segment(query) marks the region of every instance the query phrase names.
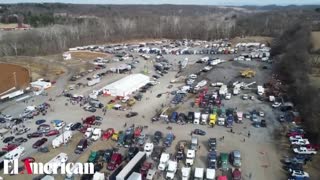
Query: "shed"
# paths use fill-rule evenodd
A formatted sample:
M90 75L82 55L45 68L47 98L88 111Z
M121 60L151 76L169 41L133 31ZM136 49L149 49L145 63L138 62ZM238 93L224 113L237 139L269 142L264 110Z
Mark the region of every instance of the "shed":
M148 83L149 83L150 79L148 76L141 74L132 74L121 79L102 88L101 91L106 95L117 96L124 97L129 95L140 88Z

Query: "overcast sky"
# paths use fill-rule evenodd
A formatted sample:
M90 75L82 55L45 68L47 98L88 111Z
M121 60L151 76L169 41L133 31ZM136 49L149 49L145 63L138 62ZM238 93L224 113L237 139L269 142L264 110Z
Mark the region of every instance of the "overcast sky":
M0 4L3 3L8 3L35 2L39 3L46 2L51 2L49 3L57 2L64 3L87 4L188 4L209 5L268 5L272 4L283 5L289 5L293 4L297 5L310 4L315 4L319 5L320 4L320 0L0 0Z

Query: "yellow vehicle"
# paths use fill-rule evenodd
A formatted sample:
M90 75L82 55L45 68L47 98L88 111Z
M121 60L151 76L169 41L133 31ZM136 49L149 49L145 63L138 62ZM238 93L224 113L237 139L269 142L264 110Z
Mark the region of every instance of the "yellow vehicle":
M115 132L114 132L111 138L113 141L118 141L119 137L119 134L122 132L117 132L119 131Z
M240 71L240 75L245 78L251 78L255 76L256 72L254 70L250 69L248 69Z
M217 118L217 114L215 112L214 114L210 114L209 119L209 124L210 126L214 126L216 123Z
M127 105L129 106L133 106L135 103L136 102L135 99L132 98L128 100Z

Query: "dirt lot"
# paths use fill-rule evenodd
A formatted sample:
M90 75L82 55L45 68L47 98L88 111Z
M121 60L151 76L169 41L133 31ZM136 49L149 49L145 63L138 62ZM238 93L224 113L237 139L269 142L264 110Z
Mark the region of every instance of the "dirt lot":
M244 37L237 37L233 39L231 39L231 42L234 44L240 43L253 42L258 42L267 44L271 44L273 38L269 37L259 36L248 36Z
M62 63L62 59L61 55L52 55L50 56L29 57L24 56L10 57L2 57L0 58L0 62L14 64L22 66L30 71L31 71L31 81L36 80L40 78L50 79L51 80L56 79L62 74L66 72L67 72L67 67L65 67Z
M105 53L96 52L88 51L71 51L71 56L73 60L93 60L99 57L104 58L108 58L112 55Z
M217 153L225 152L229 153L233 150L240 150L242 157L242 167L241 165L242 177L245 180L249 180L249 173L254 180L282 180L286 179L287 175L280 162L281 157L290 153L290 147L287 139L279 132L284 132L281 125L277 120L281 112L272 108L270 103L258 101L255 86L251 89L241 91L240 95L231 97L231 100L223 100L222 103L225 108L237 108L237 110L244 112L248 112L253 110L264 111L267 124L267 128L256 128L252 126L252 122L248 119L244 119L242 124L234 124L233 129L234 133L231 133L229 129L223 126L216 126L213 128L206 125L196 125L192 124L180 125L173 123L168 124L163 121L155 122L151 123L150 119L154 116L157 110L162 109L162 106L170 107L178 112L200 111L200 108L191 106L191 102L194 102L196 95L189 95L182 104L174 105L170 103L173 97L171 94L164 94L157 99L157 94L169 92L176 90L185 83L174 83L172 88L168 88L171 80L175 78L177 71L171 69L168 73L159 79L160 84L153 87L144 94L141 101L137 101L135 105L129 110L124 111L108 110L105 116L100 108L94 113L84 111L78 104L65 106L67 99L64 97L56 97L55 90L63 86L58 85L48 90L48 96L38 96L25 103L22 102L14 104L13 108L7 108L3 112L8 114L17 115L28 105L40 104L52 97L57 100L51 103L54 111L49 113L45 117L40 116L35 119L45 119L49 122L54 119L59 119L63 120L67 123L81 121L81 119L90 115L98 115L104 117L103 123L100 127L104 130L111 127L117 130L125 130L124 124L146 126L143 132L151 137L158 130L163 132L164 136L170 132L174 133L176 137L171 146L165 150L173 156L176 151L176 146L179 141L183 140L190 141L191 137L190 132L197 128L204 130L207 134L204 136L198 136L201 148L197 151L195 163L194 167L201 167L206 168L208 151L207 142L210 137L214 137L218 139L224 136L224 140L218 141L217 149ZM218 81L228 84L237 80L243 81L248 83L254 81L259 85L263 84L271 75L271 69L269 64L263 62L253 61L232 62L230 61L216 66L209 72L201 74L197 81L204 79L208 79L208 85ZM76 144L82 136L77 134L68 146L61 147L52 151L51 155L40 154L30 147L36 141L33 139L24 144L28 150L28 154L39 158L39 161L46 162L56 154L61 151L70 153L71 161L78 161L82 162L86 161L91 150L98 150L110 148L115 146L111 141L105 142L99 141L92 146L80 157L75 156L73 152ZM98 89L127 75L125 74L108 74L102 78L101 83L91 87L81 87L70 92L74 94L88 95L94 89ZM188 55L190 63L182 73L183 75L187 75L198 72L205 64L192 64L205 55ZM153 69L153 62L142 60L142 57L137 59L141 62L135 65L137 69L133 69L132 73L140 73L145 65L149 70L149 76L156 74ZM251 79L244 79L239 77L239 71L247 68L251 68L257 72L255 77ZM187 56L167 55L165 57L176 67L178 60L182 60ZM316 170L317 166L309 165L305 169L314 177L318 177ZM98 98L105 106L113 97L106 97L101 96ZM255 100L242 100L242 95L246 94L254 96ZM232 59L235 55L212 55L224 59ZM137 116L130 118L124 116L130 111L138 112ZM72 83L87 82L86 77L92 76L95 72L86 76ZM67 83L66 79L65 75L62 75L65 79L58 79L57 84ZM35 132L36 126L33 119L29 125ZM120 148L125 156L127 148ZM108 64L108 68L118 64ZM180 163L179 168L183 167L185 163ZM57 176L56 179L63 179L63 176ZM159 179L164 179L165 172L162 175ZM224 173L217 169L217 174ZM263 65L269 67L262 70ZM247 137L250 130L251 138ZM171 126L172 130L168 129L167 126ZM210 86L209 91L214 90ZM230 165L230 171L234 168ZM158 164L154 163L155 169ZM178 169L178 176L180 173L180 169ZM150 137L147 141L151 141Z
M14 87L19 88L24 88L28 86L30 81L29 73L28 69L24 68L24 67L12 64L8 64L0 63L0 94ZM15 79L16 77L16 81Z

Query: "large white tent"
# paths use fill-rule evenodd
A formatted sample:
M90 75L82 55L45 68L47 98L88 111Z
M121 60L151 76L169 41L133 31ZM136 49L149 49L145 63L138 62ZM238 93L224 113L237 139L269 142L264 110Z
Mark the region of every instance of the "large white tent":
M150 82L150 78L148 76L141 74L132 74L130 75L125 77L102 88L101 91L104 93L102 94L107 94L113 96L119 96L123 97L127 96L131 94L135 91L139 89L141 87L145 85L149 82Z

